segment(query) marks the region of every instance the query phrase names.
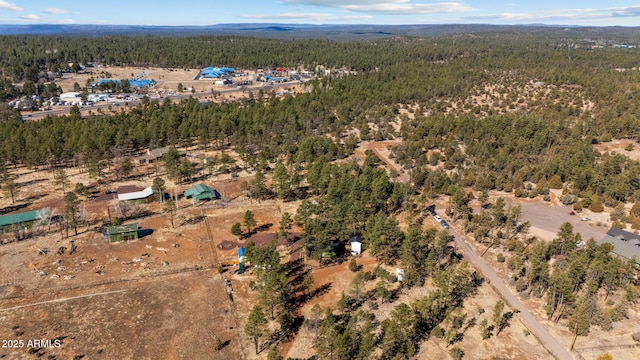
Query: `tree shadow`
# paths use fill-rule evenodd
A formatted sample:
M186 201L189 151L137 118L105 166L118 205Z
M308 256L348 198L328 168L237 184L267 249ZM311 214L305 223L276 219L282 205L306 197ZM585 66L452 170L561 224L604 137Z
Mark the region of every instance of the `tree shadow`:
M180 224L180 226L185 225L193 225L201 222L204 221L205 217L206 216L201 215L197 215L199 216L192 217L184 221Z
M225 341L220 343L218 347L217 346L217 350L221 350L230 345L231 344L231 340L227 340Z
M37 179L34 179L18 184L20 187L27 186L43 182L47 181L47 179L41 178Z
M504 313L502 316L502 320L498 329L498 333L502 332L504 329L510 326L510 322L509 321L513 318L514 314L512 311L511 311Z
M36 195L32 195L26 198L22 199L22 201L28 202L32 202L40 199L47 196L47 194L34 194Z
M252 233L255 233L269 230L273 225L272 223L265 223L267 224L263 224L253 229L252 228Z
M2 215L13 212L19 210L23 209L33 204L30 202L25 203L16 205L9 206L1 209L0 210L0 215Z

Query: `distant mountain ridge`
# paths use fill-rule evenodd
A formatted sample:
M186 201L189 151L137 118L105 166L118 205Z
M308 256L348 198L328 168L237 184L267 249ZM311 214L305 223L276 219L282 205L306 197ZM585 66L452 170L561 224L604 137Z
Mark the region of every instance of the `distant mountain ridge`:
M316 38L341 39L356 39L377 38L393 36L435 36L462 33L475 33L519 31L531 32L542 31L565 31L569 29L579 31L587 34L614 31L624 36L640 35L640 27L585 27L535 24L523 25L450 24L441 25L423 24L395 25L323 25L301 24L257 23L234 23L202 26L161 26L139 25L68 25L46 24L18 25L0 25L0 35L74 36L182 36L223 35L256 36L289 39Z

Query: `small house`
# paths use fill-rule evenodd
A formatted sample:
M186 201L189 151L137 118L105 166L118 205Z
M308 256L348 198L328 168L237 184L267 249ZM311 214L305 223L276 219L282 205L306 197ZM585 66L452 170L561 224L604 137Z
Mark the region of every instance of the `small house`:
M136 157L135 159L139 164L152 163L157 161L161 159L164 155L168 153L170 146L165 146L167 147L158 148L151 150L152 149L147 150L146 154ZM185 156L187 152L178 150L179 156Z
M616 255L629 260L635 256L636 264L640 265L640 235L636 234L612 227L602 239L597 243L600 245L604 243L609 243L613 245L613 249L612 252Z
M136 240L139 238L138 231L138 223L133 223L135 224L130 224L114 226L110 226L107 228L107 232L104 236L111 242L119 242L123 241Z
M359 236L355 236L350 239L350 245L351 255L356 256L356 255L360 255L362 252L362 238Z
M206 185L202 184L199 184L194 187L185 191L183 194L185 198L192 198L194 202L200 200L204 200L221 199L219 192L213 189Z

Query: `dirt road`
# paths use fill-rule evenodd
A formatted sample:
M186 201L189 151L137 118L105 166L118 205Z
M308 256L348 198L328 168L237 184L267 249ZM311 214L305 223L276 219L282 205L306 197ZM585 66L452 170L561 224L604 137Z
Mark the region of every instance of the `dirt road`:
M466 260L470 262L492 285L510 307L518 310L521 318L525 325L536 337L542 344L556 359L565 360L569 360L573 359L569 352L561 345L527 309L523 303L511 292L497 275L494 270L484 263L465 241L461 236L452 229L449 231L453 235L456 242L463 251Z

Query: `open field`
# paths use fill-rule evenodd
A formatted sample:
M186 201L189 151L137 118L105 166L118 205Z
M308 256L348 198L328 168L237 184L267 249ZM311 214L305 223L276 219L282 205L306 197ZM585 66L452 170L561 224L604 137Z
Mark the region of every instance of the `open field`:
M243 171L238 179L231 179L229 175L210 176L205 182L220 191L229 202L225 209L214 202L194 206L190 200L179 200L175 230L157 202L142 206L148 214L134 220L148 234L135 241L111 244L92 227L108 221L108 213L115 215L117 202L112 195L101 195L94 199L84 201L82 207L90 226L80 226L78 235L67 238L55 223L46 235L39 235L17 242L8 234L3 235L6 244L0 246L0 273L3 279L0 289L0 339L37 339L62 340L61 347L42 348L30 356L28 347L0 350L0 356L12 359L35 358L49 355L64 358L83 355L87 358L122 359L189 359L244 358L242 338L239 334L242 316L252 300L247 291L249 278L225 273L233 282L233 302L228 298L223 278L215 268L221 261L237 259L236 249L216 252L216 245L226 239L236 240L229 231L232 223L241 221L246 209L252 209L259 225L276 224L281 211L295 211L294 205L268 201L257 203L242 199L239 183L251 176ZM63 213L63 192L54 186L51 171L13 168L9 172L17 177L21 192L14 207L5 196L0 201L4 213L16 209L22 211L49 207L52 215ZM141 188L151 185L151 177L138 177L134 180L117 180L107 173L103 184L97 184L77 168L67 169L71 183L84 182L96 194L125 185ZM168 193L180 192L193 185L167 183ZM219 339L223 348L215 352L211 347ZM206 228L208 224L214 242L209 241ZM148 171L139 167L135 173Z

